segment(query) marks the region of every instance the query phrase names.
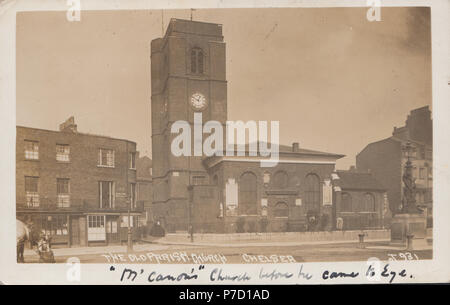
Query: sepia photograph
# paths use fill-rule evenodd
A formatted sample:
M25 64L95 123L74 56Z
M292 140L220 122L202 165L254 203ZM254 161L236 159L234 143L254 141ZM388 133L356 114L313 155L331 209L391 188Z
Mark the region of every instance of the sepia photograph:
M434 264L437 255L449 252L436 246L436 231L447 245L449 228L439 224L448 220L448 177L437 192L447 192L438 201L434 189L437 174L448 175L448 166L436 167L436 112L439 108L434 87L441 79L433 76L435 63L432 29L433 14L431 5L405 6L393 1L388 8L370 0L354 6L292 7L154 7L120 8L102 4L91 8L82 1L68 1L50 9L18 10L14 18L15 100L10 101L15 114L7 131L15 142L10 144L13 165L12 187L7 190L15 200L7 204L10 215L14 214L16 242L14 265L59 270L78 267L88 277L83 268L101 268L103 274L115 274L116 283L132 283L140 278L146 283L190 283L201 278L211 284L277 283L277 279L292 281L305 280L370 282L372 276L388 283L417 278L403 264ZM308 269L309 263L329 264L357 263L362 268ZM137 272L142 264L151 267L142 276ZM447 68L444 89L448 91L450 80ZM72 281L63 271L60 283ZM0 6L15 5L13 1L3 1Z

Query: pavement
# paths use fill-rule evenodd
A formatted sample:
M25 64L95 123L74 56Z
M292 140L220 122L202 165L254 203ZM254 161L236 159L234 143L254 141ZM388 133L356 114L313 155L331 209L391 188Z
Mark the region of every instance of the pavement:
M172 250L193 248L256 248L260 247L269 248L297 247L308 246L334 245L337 247L350 244L355 245L359 243L356 241L352 242L346 241L307 241L309 242L287 241L280 242L274 241L231 241L214 243L210 242L192 242L188 241L184 242L167 241L161 240L143 240L133 245L133 252L140 252ZM96 255L110 253L127 253L127 245L109 245L107 246L75 247L65 248L52 248L55 257L79 256L86 255ZM367 243L366 250L391 250L400 251L405 250L405 246L395 246L390 244L388 239L374 239L365 241ZM413 250L432 250L432 245L416 245ZM24 256L36 256L35 249L25 249Z
M315 245L337 244L341 244L358 243L358 241L339 240L327 241L259 241L247 241L249 240L242 241L238 240L230 241L216 242L218 243L210 242L195 242L185 241L172 241L160 240L142 239L141 242L147 242L151 244L166 245L192 246L205 247L269 247L290 247L294 246ZM389 241L385 239L371 239L366 242L384 242Z
M122 253L127 252L127 245L109 245L107 246L102 246L80 247L58 248L51 248L55 256L67 256L90 255L94 254L117 253ZM172 249L175 248L168 245L161 245L144 243L140 244L133 244L133 252L153 251L160 250ZM25 249L24 256L35 256L36 254L35 248L33 249Z
M208 247L220 248L221 247L232 248L255 247L288 247L318 245L358 244L358 241L339 240L327 241L284 241L280 242L268 241L238 241L214 243L208 242L180 242L160 240L155 241L155 240L148 241L143 238L142 242L148 242L152 244L185 246ZM364 247L370 250L390 250L399 251L406 250L406 245L390 244L390 239L366 239L364 244L378 244ZM432 244L422 243L414 245L414 250L432 250Z
M406 246L405 245L393 244L389 242L388 244L379 245L366 247L367 249L380 250L405 250ZM419 242L415 242L413 245L413 249L416 251L431 250L433 249L432 243L429 242L425 240Z

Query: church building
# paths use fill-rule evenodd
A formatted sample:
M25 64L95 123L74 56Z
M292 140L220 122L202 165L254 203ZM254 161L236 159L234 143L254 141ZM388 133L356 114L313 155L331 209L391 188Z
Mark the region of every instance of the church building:
M279 145L279 163L273 167L261 167L261 155L251 156L247 145L244 156L215 155L211 156L176 156L171 153L171 142L178 135L171 133L171 127L176 121L183 120L194 126L194 113L202 113L203 121L217 121L225 127L227 119L226 47L220 24L172 19L164 36L151 42L151 110L152 116L153 194L152 213L155 221L159 221L168 232L185 231L191 228L198 233L274 232L335 229L332 177L336 161L345 155L302 149L297 142L289 146Z

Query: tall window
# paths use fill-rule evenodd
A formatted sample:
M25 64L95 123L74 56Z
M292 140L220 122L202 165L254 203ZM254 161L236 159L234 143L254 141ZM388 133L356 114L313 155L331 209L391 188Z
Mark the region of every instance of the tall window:
M191 51L191 72L194 73L203 74L204 69L203 67L204 55L202 49L198 48L193 48Z
M136 208L137 195L137 191L136 184L134 183L130 183L130 200L131 208Z
M289 209L287 204L283 202L278 202L280 203L277 203L274 209L274 217L288 217L289 215Z
M306 176L305 191L305 205L308 210L312 210L319 211L320 207L320 181L318 176L314 174L309 174Z
M375 212L376 210L375 199L373 195L374 194L368 193L364 195L364 211L371 212Z
M38 184L38 177L31 177L25 176L25 181L26 203L28 207L39 207L39 203Z
M98 165L100 166L107 167L114 167L114 150L110 149L99 149L99 161Z
M35 141L25 140L25 152L24 150L25 155L25 159L34 160L38 160L39 158L39 142Z
M241 215L253 215L257 214L257 181L256 177L253 173L247 172L242 175L239 182L239 195L238 199L239 201L238 205L239 211Z
M286 188L288 185L288 175L283 171L279 171L274 174L273 181L274 187L279 188Z
M57 181L57 203L58 207L69 207L70 205L70 200L69 183L69 179L63 178L58 178Z
M129 167L131 169L136 169L136 154L135 152L131 152L129 155L129 164L130 162Z
M342 198L341 205L341 211L344 212L351 212L352 210L352 199L350 194L346 193L342 193L341 200Z
M100 208L113 208L114 206L114 202L115 198L114 193L115 193L114 189L115 187L114 182L110 181L100 181L99 184L99 202Z
M57 144L56 147L56 160L62 162L69 162L70 160L70 149L69 145L59 144Z

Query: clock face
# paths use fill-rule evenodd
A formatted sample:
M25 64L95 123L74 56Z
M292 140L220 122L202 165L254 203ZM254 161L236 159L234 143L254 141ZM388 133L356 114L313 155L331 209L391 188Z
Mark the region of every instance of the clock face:
M194 93L191 98L191 104L195 109L199 110L205 108L207 103L204 95L200 93Z

